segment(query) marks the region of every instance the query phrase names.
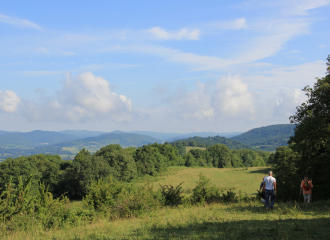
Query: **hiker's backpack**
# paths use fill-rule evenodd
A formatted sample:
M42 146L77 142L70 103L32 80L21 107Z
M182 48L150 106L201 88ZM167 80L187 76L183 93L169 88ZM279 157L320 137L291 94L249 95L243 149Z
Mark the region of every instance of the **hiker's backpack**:
M310 189L309 179L308 181L304 180L304 186L303 187L305 191L309 191Z

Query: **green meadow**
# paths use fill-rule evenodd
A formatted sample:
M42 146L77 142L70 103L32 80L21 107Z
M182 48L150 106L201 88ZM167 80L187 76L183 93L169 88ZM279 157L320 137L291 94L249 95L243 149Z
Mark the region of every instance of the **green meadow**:
M43 239L55 240L59 239L82 240L135 239L256 239L272 239L276 240L283 239L330 239L330 232L328 228L330 224L330 201L315 203L307 207L296 203L278 203L273 211L266 211L264 207L258 202L241 203L233 204L216 204L180 207L174 208L164 208L144 214L137 218L121 219L117 219L101 218L91 223L86 223L75 226L67 226L59 230L55 229L45 230L31 227L30 229L23 231L13 229L4 235L4 230L5 226L1 226L2 239L21 240Z
M154 178L150 178L155 189L160 188L160 185L169 185L176 186L183 182L182 188L185 193L189 193L195 186L200 174L202 174L211 180L211 183L222 190L227 190L231 189L236 192L241 191L242 193L246 193L250 196L256 195L257 191L264 176L266 175L270 168L264 167L235 168L216 168L184 167L172 167L161 177Z
M256 167L232 169L172 167L161 176L153 178L149 177L143 181L148 181L157 189L162 185L169 184L176 186L182 182L184 195L188 197L195 186L200 173L210 179L213 184L223 190L232 189L237 192L247 193L251 198L247 202L243 201L236 203L217 203L209 204L201 203L196 205L189 203L183 204L176 207L165 207L145 212L138 216L126 218L119 218L108 215L97 214L89 221L80 221L57 228L44 228L31 217L30 223L23 227L18 223L13 223L9 226L4 223L0 224L0 239L20 240L41 239L57 240L61 239L80 240L139 239L273 239L330 239L330 233L328 229L330 223L330 201L319 201L305 207L302 202L296 202L276 203L274 210L267 211L260 201L253 197L263 177L269 168ZM81 201L71 201L67 207L79 211L85 208Z

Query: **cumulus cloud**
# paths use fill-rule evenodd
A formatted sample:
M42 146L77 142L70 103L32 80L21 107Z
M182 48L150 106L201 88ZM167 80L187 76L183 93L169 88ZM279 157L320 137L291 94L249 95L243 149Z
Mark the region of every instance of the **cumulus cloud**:
M250 92L246 83L243 83L239 76L236 75L235 77L229 76L223 80L219 80L216 85L216 90L213 95L213 103L214 107L218 110L218 112L222 113L226 115L233 116L244 113L254 113L254 102L252 94Z
M8 90L4 92L0 90L0 110L8 113L12 113L16 111L20 102L20 98L18 97L14 91Z
M34 23L27 20L23 19L16 18L3 15L0 14L0 22L6 23L9 24L18 26L31 28L39 30L43 29L38 25Z
M255 112L254 107L255 104L253 95L250 92L246 83L243 83L239 76L229 76L218 80L215 84L211 83L207 84L197 83L195 89L191 91L178 90L174 95L169 97L168 101L172 109L184 119L206 119L213 120L217 118L241 116L244 115L251 118Z
M90 72L85 72L75 77L68 73L66 74L66 78L63 82L63 88L57 92L55 96L43 98L41 103L36 103L29 101L24 102L23 114L31 120L36 121L53 120L74 122L83 121L92 118L105 118L120 122L131 121L130 111L132 110L132 104L130 99L123 95L119 95L113 92L109 82L103 78L95 76Z
M156 38L160 39L164 39L171 40L169 39L180 40L186 39L189 40L199 40L200 30L198 29L194 29L189 31L188 29L184 28L178 31L169 32L159 27L154 27L146 31L150 33Z
M301 105L301 104L307 100L307 98L303 91L300 89L294 88L296 89L291 89L282 88L279 92L276 101L276 105L274 109L273 116L276 118L284 118L288 119L289 117L295 113L296 107Z
M173 95L168 98L168 101L174 111L180 116L185 119L200 119L198 120L204 119L213 118L214 114L214 110L212 106L211 99L211 93L210 93L207 85L199 83L196 84L196 89L192 91L185 91L184 89L180 89Z

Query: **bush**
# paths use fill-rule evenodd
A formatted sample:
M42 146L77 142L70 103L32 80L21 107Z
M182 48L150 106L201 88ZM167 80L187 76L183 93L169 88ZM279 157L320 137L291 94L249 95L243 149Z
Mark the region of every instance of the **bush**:
M43 228L57 227L61 227L67 224L73 224L86 219L90 221L94 216L88 211L81 210L75 211L68 209L68 199L65 197L54 199L52 194L48 190L45 185L40 183L38 191L31 188L33 176L31 175L27 180L23 182L20 176L16 188L10 181L7 185L5 189L0 196L0 219L3 223L9 220L8 224L23 227L28 225L33 222Z
M222 202L227 203L237 203L239 200L237 196L236 197L236 193L231 190L228 190L227 193L222 193Z
M160 185L161 189L161 193L164 200L164 204L167 206L176 206L182 203L183 198L185 198L182 195L182 189L181 185L183 184L183 182L174 188L172 185Z
M220 202L220 194L219 189L214 186L216 185L211 185L210 180L203 175L201 173L199 176L199 181L196 182L197 186L193 189L193 193L191 197L191 201L194 203L201 203L208 202L206 203L215 202Z
M148 183L143 186L136 186L126 183L114 182L111 178L106 180L102 179L98 181L92 181L92 183L87 194L83 200L84 204L91 209L93 209L112 215L120 217L130 217L139 215L145 212L148 212L161 206L163 201L159 193L153 191L152 186Z

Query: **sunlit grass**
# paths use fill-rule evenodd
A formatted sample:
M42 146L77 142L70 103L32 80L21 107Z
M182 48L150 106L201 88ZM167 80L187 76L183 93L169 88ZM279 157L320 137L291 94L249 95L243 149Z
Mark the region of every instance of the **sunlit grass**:
M257 193L256 189L259 189L260 184L264 175L268 172L269 168L265 167L236 168L205 168L199 167L193 168L189 167L172 167L167 175L159 177L152 182L155 189L157 189L162 185L170 184L176 186L182 182L183 182L182 187L183 191L188 192L195 187L196 183L199 178L199 174L201 173L208 178L211 179L211 183L222 189L233 189L237 191L241 190L243 193L247 193L250 196Z
M275 209L271 211L266 211L264 207L258 202L251 203L225 204L214 204L203 206L198 206L175 208L164 208L154 212L147 213L143 216L136 218L116 220L111 220L108 218L103 218L91 224L87 224L76 227L68 227L61 230L53 229L49 231L45 231L40 229L32 229L26 232L14 231L7 231L7 236L3 236L3 239L76 239L180 239L330 239L330 233L328 229L330 222L330 212L329 210L330 202L319 202L307 207L295 203L277 204Z

